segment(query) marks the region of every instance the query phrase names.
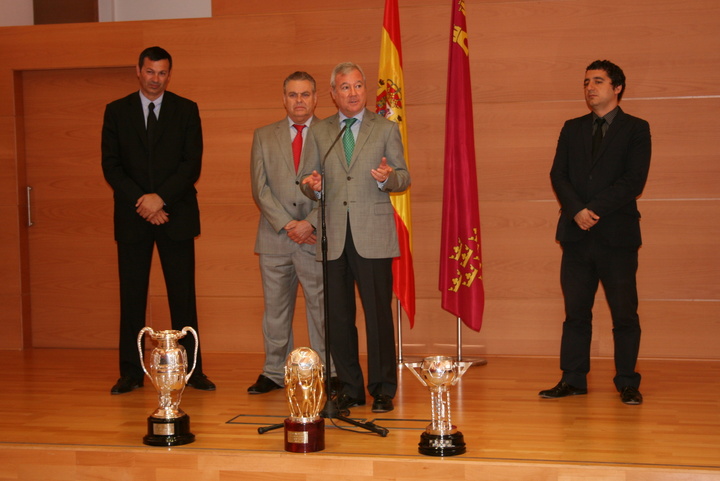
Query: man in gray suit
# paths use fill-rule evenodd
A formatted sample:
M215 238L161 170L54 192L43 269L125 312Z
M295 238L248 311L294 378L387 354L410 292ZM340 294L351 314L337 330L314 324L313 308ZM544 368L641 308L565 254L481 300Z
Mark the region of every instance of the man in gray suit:
M259 394L282 388L283 384L285 360L294 347L292 324L299 281L303 288L311 347L318 352L325 363L322 279L322 265L315 260L316 233L314 224L317 218L316 203L302 195L299 189L302 145L310 124L315 120L314 112L317 102L315 79L305 72L295 72L285 79L283 87L283 101L288 117L258 129L254 133L251 158L251 175L252 193L261 213L256 239L255 251L259 256L264 295L263 327L265 354L264 370L255 383L248 388L249 394Z
M400 255L393 209L389 194L406 190L410 185L410 176L405 162L401 137L397 124L365 108L367 97L365 76L359 66L350 62L337 65L330 76L331 94L339 110L337 114L314 124L307 139L305 165L309 168L301 186L308 197L318 198L324 184L326 207L329 312L331 353L342 387L336 400L339 411L365 404L364 380L358 357L358 337L356 325L355 283L358 288L365 316L368 360L368 392L374 397L372 412L391 412L397 387L397 378L392 308L392 258ZM318 258L323 253L318 248Z

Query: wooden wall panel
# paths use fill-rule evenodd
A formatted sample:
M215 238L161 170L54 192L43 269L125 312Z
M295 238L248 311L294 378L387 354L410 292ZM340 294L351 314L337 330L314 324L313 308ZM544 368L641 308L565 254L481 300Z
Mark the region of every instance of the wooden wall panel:
M588 0L477 1L467 2L486 299L485 324L480 334L463 329L466 354L557 355L563 311L559 283L560 248L553 240L558 207L549 183L549 171L562 122L585 113L581 86L584 67L595 58L609 58L623 67L629 79L623 109L650 121L653 138L653 159L648 185L640 201L645 244L640 253L639 287L644 338L640 353L646 357L719 358L711 340L720 337L718 229L710 219L718 218L720 159L714 116L720 107L720 38L720 4L710 0L639 0L633 3L611 0L601 9ZM14 71L119 67L116 80L81 101L50 94L56 87L73 92L96 89L81 79L44 90L40 84L29 107L33 116L58 118L58 129L47 132L52 148L33 141L29 148L49 155L85 130L98 137L103 104L125 94L135 82L132 69L142 48L159 43L175 56L171 90L199 102L206 143L203 172L198 183L203 232L197 241L198 302L205 350L261 352L262 295L253 247L258 213L250 194L248 168L253 129L282 118L281 80L294 69L308 70L318 82L320 117L335 112L328 93L330 69L339 61L353 60L365 67L371 94L374 90L384 0L332 7L318 0L303 3L214 0L212 19L177 20L64 26L0 28L0 126L17 127L15 99ZM455 318L441 309L437 284L450 1L400 0L407 107L417 301L416 328L403 330L406 354L455 353ZM57 319L35 343L44 346L76 346L84 327L64 314L71 305L97 315L97 329L82 345L114 348L117 312L115 277L92 278L92 263L82 258L71 265L86 279L48 290L51 297L32 308ZM16 180L22 177L14 134L0 133L0 224L10 227L0 235L0 266L11 268L0 275L0 301L20 296L20 275L14 271L22 242ZM100 225L104 209L110 209L110 189L106 185L91 198L94 205L65 230L102 236L95 244L78 243L79 250L92 251L105 269L112 268L114 249L108 224ZM612 356L610 321L601 291L598 295L593 356ZM169 320L162 276L157 261L151 277L150 322L162 327ZM87 188L83 180L62 177L62 162L43 164L41 183L70 191ZM76 288L89 282L99 285L97 300L74 298ZM0 326L19 330L21 313L8 309L0 315ZM99 144L75 150L95 167L99 177ZM70 127L76 109L94 111L97 117ZM71 211L72 203L45 207L49 215ZM600 40L587 28L590 24L603 26ZM58 264L53 253L40 258L50 266ZM50 271L41 283L58 282Z

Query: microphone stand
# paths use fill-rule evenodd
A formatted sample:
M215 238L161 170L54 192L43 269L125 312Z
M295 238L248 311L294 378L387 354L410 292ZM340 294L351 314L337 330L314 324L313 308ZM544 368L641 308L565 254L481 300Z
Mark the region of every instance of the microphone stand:
M345 124L336 137L322 159L321 168L322 187L320 193L321 243L324 307L325 361L325 380L326 403L319 415L326 419L335 419L369 431L384 437L388 436L388 429L377 425L371 422L361 422L343 415L337 406L336 398L331 399L331 365L330 342L330 319L329 312L327 243L326 222L325 187L326 186L325 169L326 160L330 153L342 136L347 127ZM281 423L259 428L257 433L261 434L285 426Z

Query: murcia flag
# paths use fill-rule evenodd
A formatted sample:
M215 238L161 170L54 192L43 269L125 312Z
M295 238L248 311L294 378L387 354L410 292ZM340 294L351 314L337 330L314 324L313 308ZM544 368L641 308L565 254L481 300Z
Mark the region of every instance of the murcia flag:
M481 329L484 306L480 228L474 140L473 110L469 65L469 51L464 0L452 0L452 13L449 54L446 112L445 154L439 286L442 296L442 308L461 318L466 325L476 331Z

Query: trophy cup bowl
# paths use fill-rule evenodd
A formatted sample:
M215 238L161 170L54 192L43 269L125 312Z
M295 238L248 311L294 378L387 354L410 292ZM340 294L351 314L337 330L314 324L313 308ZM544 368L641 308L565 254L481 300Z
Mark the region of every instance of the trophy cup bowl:
M319 414L325 402L325 390L323 365L317 352L307 347L301 347L292 351L286 361L284 383L290 413L290 417L284 420L285 438L285 451L300 453L316 452L325 449L324 436L324 420Z
M431 392L432 421L421 435L418 451L422 454L432 456L452 456L466 453L466 447L463 435L451 421L449 388L457 383L473 362L454 361L452 357L440 356L430 356L419 362L403 363Z
M179 406L182 394L187 383L194 370L197 359L198 339L197 332L192 328L186 325L181 331L175 330L154 331L151 327L145 327L139 332L137 340L139 354L143 371L148 375L159 394L159 407L147 418L148 433L143 439L144 444L154 446L174 446L192 443L196 438L190 431L189 416ZM186 349L177 342L186 335L189 330L195 338L195 358L192 369L187 373L188 364ZM142 344L142 339L146 332L156 344L150 355L149 369L145 367Z

